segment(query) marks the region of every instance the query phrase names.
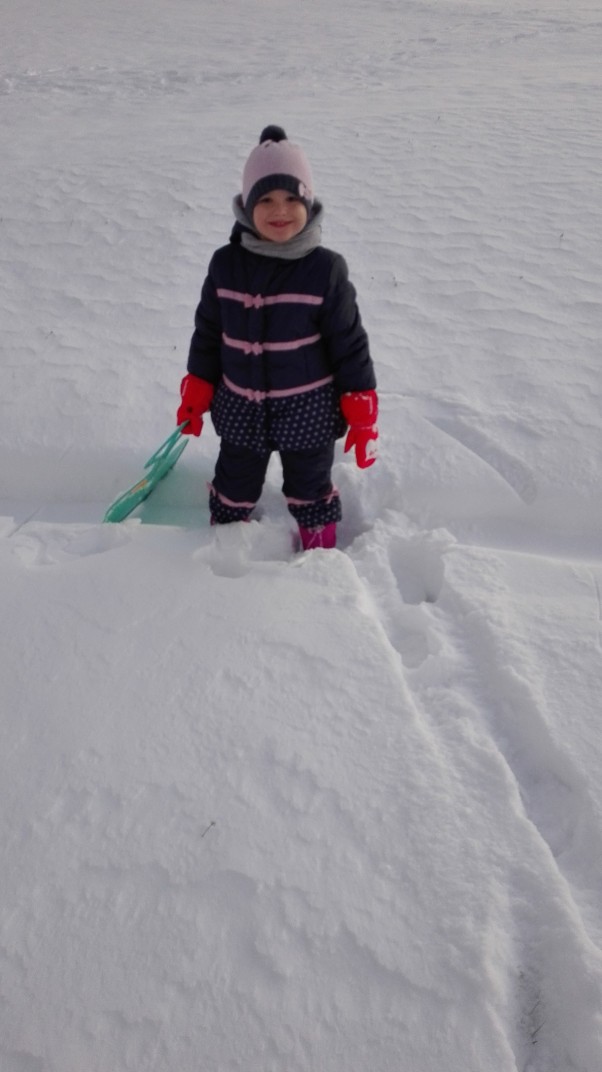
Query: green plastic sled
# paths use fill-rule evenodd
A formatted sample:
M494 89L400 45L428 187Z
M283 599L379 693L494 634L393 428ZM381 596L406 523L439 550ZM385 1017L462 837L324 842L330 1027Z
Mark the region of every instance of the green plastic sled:
M161 445L145 464L144 469L148 470L142 479L116 498L107 510L103 519L103 523L114 523L123 521L128 516L150 495L157 485L171 470L187 446L188 438L182 436L182 431L187 422L183 422Z

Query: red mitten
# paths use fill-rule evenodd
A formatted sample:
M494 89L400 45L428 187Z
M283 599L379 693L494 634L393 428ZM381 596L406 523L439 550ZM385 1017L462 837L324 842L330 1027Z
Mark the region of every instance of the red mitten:
M340 407L349 427L344 449L347 453L353 446L355 450L356 464L361 468L366 468L372 465L377 457L377 450L378 430L376 424L378 413L378 398L375 390L369 390L364 392L352 392L342 395L340 399Z
M212 384L192 374L187 374L181 382L181 395L182 401L177 413L176 421L178 425L188 422L182 430L182 434L200 436L203 425L202 415L209 409L214 393L215 388Z

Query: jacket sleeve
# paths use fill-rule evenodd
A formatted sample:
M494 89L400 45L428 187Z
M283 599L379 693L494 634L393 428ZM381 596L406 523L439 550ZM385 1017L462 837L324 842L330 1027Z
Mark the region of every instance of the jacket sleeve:
M222 330L220 305L210 267L202 288L200 301L195 314L195 329L191 340L187 368L189 372L215 385L220 381L222 373L221 356L221 346Z
M354 391L370 390L376 388L376 379L367 336L362 324L356 300L356 292L349 279L347 264L342 256L337 254L334 260L322 311L321 333L339 394Z

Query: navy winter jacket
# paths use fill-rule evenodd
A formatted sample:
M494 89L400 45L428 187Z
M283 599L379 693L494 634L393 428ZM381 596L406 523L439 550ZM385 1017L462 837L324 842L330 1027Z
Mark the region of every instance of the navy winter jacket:
M322 446L343 434L346 426L337 401L342 393L374 389L376 382L369 347L344 259L339 254L319 246L296 261L267 257L245 249L235 228L230 244L219 249L212 258L196 313L187 371L217 386L211 412L217 434L233 444L261 452L268 450L308 450Z

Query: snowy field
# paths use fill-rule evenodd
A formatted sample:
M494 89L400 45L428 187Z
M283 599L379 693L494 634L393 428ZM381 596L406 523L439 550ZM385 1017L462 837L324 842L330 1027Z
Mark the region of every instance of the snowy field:
M602 331L602 11L599 0L139 0L4 0L0 47L0 1072L599 1072L602 1068L602 430L600 358ZM326 213L324 242L346 255L372 345L381 396L381 459L362 473L338 447L335 475L345 511L339 550L294 554L274 459L258 522L211 532L205 499L218 441L208 426L149 502L123 525L101 525L105 508L172 429L198 294L210 255L229 235L242 166L263 125L278 122L308 151Z

